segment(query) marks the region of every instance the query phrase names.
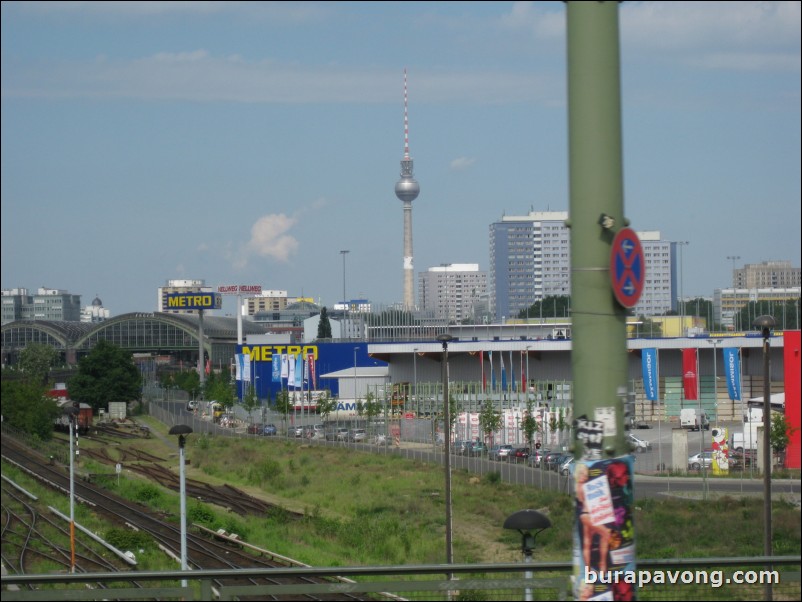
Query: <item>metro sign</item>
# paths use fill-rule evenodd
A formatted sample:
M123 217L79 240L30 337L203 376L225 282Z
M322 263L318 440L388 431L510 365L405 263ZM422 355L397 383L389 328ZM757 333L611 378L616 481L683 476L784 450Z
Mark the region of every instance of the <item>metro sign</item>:
M610 273L613 292L618 303L626 308L633 308L638 302L643 290L645 279L645 261L642 247L635 231L630 228L623 228L616 235L612 244L610 262Z

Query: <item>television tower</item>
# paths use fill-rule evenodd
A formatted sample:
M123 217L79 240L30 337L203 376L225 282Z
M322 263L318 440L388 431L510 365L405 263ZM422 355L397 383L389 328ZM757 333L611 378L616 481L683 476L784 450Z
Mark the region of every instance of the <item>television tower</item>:
M404 288L404 298L403 303L405 309L412 309L414 305L412 221L412 201L416 199L420 191L420 187L413 174L413 161L409 154L407 84L407 72L405 67L404 72L404 156L400 163L401 165L400 179L395 186L396 197L403 202L404 220L403 250Z

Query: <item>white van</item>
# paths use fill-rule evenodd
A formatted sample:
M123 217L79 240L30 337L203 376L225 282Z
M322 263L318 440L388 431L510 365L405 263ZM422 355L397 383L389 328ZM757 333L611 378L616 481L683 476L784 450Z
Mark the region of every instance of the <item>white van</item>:
M683 408L680 412L680 427L690 430L709 430L710 426L709 418L705 411L697 408Z

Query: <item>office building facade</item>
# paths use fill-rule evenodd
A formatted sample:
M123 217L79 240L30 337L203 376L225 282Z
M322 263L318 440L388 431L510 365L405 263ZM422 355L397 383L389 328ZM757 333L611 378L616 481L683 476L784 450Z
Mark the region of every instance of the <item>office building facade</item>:
M57 289L39 288L35 294L30 293L26 288L2 289L2 324L20 320L79 321L81 314L80 295L74 295L65 290Z
M758 264L747 264L742 268L734 269L732 288L737 289L749 289L790 288L802 286L800 271L800 267L793 267L790 261L765 261Z

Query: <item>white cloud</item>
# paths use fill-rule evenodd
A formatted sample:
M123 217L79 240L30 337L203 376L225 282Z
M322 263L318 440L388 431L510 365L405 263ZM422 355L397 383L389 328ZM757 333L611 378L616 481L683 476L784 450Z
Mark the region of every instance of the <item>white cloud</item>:
M255 222L251 229L251 238L244 247L239 257L235 262L235 267L242 268L246 266L250 257L254 255L271 258L281 262L287 261L299 248L299 242L287 232L296 224L297 220L284 214L267 214Z
M687 64L698 67L722 69L742 69L799 70L800 23L800 2L723 2L628 2L623 5L620 13L622 46L626 52L657 51L676 57ZM647 60L652 60L654 55L650 54Z
M459 157L451 161L450 166L451 169L457 171L465 170L472 166L476 162L476 158L463 157Z

